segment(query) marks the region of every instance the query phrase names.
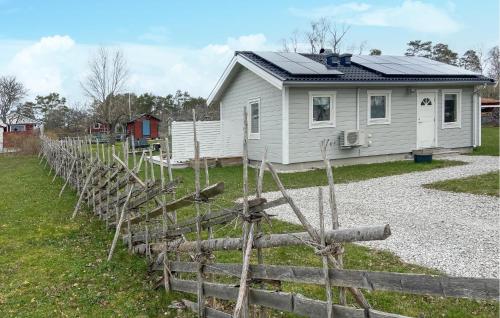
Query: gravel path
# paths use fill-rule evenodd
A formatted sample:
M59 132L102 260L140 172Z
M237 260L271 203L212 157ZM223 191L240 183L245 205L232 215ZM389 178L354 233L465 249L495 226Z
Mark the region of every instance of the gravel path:
M392 235L386 240L362 243L367 246L391 251L401 257L404 261L438 269L454 276L483 277L499 277L499 199L494 197L425 189L421 185L441 180L461 178L485 173L499 169L498 157L476 156L455 156L447 159L466 161L467 165L372 179L364 181L336 185L336 192L339 211L339 221L342 227L391 224ZM317 187L288 190L296 203L314 226L319 227L317 211ZM267 211L280 219L294 223L299 223L289 207L284 205ZM268 199L276 199L282 195L278 192L268 192L263 195ZM326 187L324 187L325 207L328 207ZM332 224L327 218L325 224Z

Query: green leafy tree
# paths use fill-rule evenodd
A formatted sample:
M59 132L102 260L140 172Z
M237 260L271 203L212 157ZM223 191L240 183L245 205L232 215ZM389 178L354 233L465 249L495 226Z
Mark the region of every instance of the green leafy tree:
M408 47L405 54L407 56L417 56L429 58L432 56L432 42L430 41L426 41L424 42L420 40L414 40L407 43Z
M374 49L376 48L372 49L371 48L369 55L374 56L378 56L382 55L382 51L379 49Z
M47 112L53 109L66 105L66 99L65 97L61 97L58 93L53 92L46 96L36 96L35 101L35 107L39 113L41 113L42 116Z
M476 51L472 50L467 50L460 59L459 61L459 65L464 68L471 71L481 73L482 71L482 66L481 61Z
M439 43L435 45L434 46L432 50L432 59L440 62L452 65L458 65L458 54L450 49L447 44Z

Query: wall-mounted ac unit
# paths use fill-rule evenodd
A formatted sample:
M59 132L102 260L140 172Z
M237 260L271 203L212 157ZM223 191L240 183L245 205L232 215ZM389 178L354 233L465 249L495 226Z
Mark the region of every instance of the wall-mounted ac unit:
M357 130L345 130L340 132L340 146L343 148L359 147L365 144L365 136L364 132Z

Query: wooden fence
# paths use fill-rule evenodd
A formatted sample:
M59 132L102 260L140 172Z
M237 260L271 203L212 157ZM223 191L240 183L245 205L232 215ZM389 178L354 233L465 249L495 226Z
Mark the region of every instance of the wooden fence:
M265 154L258 169L256 191L249 191L248 182L247 139L243 139L243 176L242 203L235 203L233 207L216 209L217 197L224 192L224 183L210 184L208 163L200 159L199 145L195 123L193 123L194 167L194 190L178 197L176 191L181 180L174 179L169 160L170 154L168 141L164 143L159 155L168 163L160 165L160 174L146 158L152 154L144 151L140 157L130 156L126 148L120 155L111 147L100 144L92 145L87 137L55 141L42 136L41 160L54 172L53 182L58 175L65 180L61 194L69 184L77 191L78 199L72 217L77 216L83 203L115 233L108 255L109 262L120 238L131 252L143 255L149 260L151 272L157 275L156 283L167 291L179 291L196 295L196 303L185 298L180 305L195 311L201 317L248 317L253 313L263 317L272 315L268 308L307 317L404 317L400 315L376 311L364 297L363 291L385 291L446 297L485 299L499 299L499 280L353 270L343 269L344 243L387 239L391 233L389 225L385 224L345 229L339 228L333 176L327 154L330 144L327 140L320 145L329 182L329 204L327 212L331 215L332 223L327 229L324 223L323 192L318 190L320 229L314 228L291 198ZM277 248L296 245L309 246L322 261L323 267L286 266L270 265L264 263L263 249ZM304 232L278 234L262 233L262 222L272 222L272 217L266 213L266 209L288 203L302 225ZM324 286L326 302L280 290L283 282ZM261 196L264 170L269 170L283 197L269 202ZM236 264L216 263L214 252L242 251L242 262ZM239 221L243 233L241 237L215 237L216 230ZM257 263L251 265L251 256L256 251ZM199 183L204 170L206 184ZM243 136L247 136L247 124L245 119ZM347 299L354 299L351 305Z

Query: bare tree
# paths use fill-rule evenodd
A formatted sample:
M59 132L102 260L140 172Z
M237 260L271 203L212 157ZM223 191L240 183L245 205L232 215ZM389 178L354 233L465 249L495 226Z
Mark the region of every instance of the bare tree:
M361 55L363 54L365 49L366 49L367 45L367 41L365 40L361 42L358 48L358 54Z
M126 61L122 51L118 49L113 51L101 46L89 63L90 72L84 82L82 82L82 87L86 94L94 101L93 106L95 114L100 120L109 125L110 131L110 139L113 144L114 141L114 131L117 124L127 119L127 106L123 103L116 103L114 97L121 92L125 85L128 77L128 70Z
M305 36L308 43L310 47L310 53L317 53L318 49L318 34L317 29L318 27L317 22L312 21L314 22L311 22L311 28L310 30L305 32Z
M351 27L344 24L343 24L339 27L336 23L332 23L334 24L329 25L329 31L328 29L329 35L329 43L333 52L336 53L340 53L341 45L343 39L348 32L350 28Z
M496 80L500 80L500 53L499 48L500 47L496 46L494 47L488 51L488 55L487 59L488 63L488 76Z
M27 91L22 83L18 82L15 76L2 76L0 79L0 119L5 123L9 112L13 109L15 103L19 102L27 93Z
M290 52L290 50L287 39L282 39L282 47L281 51L284 52Z
M290 37L290 41L291 49L293 52L297 52L298 50L299 32L299 30L295 29Z

